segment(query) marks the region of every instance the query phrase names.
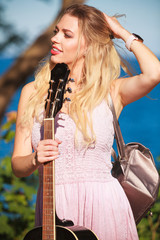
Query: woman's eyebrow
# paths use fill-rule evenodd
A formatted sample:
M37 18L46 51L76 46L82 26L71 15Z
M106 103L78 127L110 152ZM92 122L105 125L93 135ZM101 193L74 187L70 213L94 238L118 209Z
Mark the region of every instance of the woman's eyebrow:
M65 32L69 31L70 32L73 34L73 31L69 29L63 28L62 31ZM59 27L57 26L54 28L59 31Z

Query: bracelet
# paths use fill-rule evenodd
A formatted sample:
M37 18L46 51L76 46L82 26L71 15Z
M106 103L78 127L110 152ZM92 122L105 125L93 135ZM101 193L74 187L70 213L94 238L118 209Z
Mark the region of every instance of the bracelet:
M131 34L133 35L130 35L126 42L125 46L130 52L131 50L131 45L134 40L136 40L142 42L143 42L143 39L138 35L134 33Z

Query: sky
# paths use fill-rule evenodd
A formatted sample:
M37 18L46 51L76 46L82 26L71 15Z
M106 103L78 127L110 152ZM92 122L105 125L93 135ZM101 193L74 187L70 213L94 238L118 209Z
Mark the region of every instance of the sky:
M127 0L89 0L84 3L95 7L111 16L115 14L126 14L126 17L121 18L120 22L125 28L131 32L138 33L144 40L144 42L159 58L160 54L160 49L159 45L160 39L160 0L133 0L135 1ZM52 22L60 8L61 0L50 0L46 1L38 0L1 0L6 7L5 16L4 14L5 19L15 25L15 30L17 30L26 37L26 42L23 48L25 48L30 45L43 30ZM7 57L9 57L16 54L23 49L13 47L7 53Z

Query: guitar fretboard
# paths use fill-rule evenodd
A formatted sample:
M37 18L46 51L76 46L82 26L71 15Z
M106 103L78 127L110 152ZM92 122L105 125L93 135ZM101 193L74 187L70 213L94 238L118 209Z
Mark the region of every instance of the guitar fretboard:
M52 161L45 164L44 163L43 170L43 215L42 234L42 240L56 240L55 221L55 198L54 200L55 192L55 180L54 175L55 177L54 170L54 161ZM44 119L44 139L54 139L54 118L46 118L48 119Z

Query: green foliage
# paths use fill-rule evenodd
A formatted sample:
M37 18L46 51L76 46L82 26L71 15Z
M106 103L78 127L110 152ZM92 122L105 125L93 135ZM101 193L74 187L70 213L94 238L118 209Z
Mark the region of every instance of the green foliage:
M11 167L11 156L7 156L0 160L0 219L0 239L11 240L22 240L27 232L34 227L35 205L35 197L38 180L37 171L28 178L18 178L13 175ZM13 140L14 136L14 132L13 128L16 122L12 119L2 126L2 134L1 139L9 142Z
M0 137L0 141L1 139L3 140L7 143L11 142L14 138L15 134L15 129L16 117L16 113L14 112L10 112L7 117L8 119L6 123L5 122L1 128L2 132Z
M153 216L148 215L147 217L142 219L140 223L139 223L137 227L138 229L139 239L142 240L159 240L160 238L160 192L159 190L158 198L156 202L152 208L151 210L153 214ZM160 169L159 172L160 174Z

